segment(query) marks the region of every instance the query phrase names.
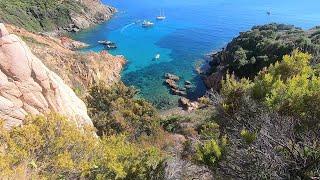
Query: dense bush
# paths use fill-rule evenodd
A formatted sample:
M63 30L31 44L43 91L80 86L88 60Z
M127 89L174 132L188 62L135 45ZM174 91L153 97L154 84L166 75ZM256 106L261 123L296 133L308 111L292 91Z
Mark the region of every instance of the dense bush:
M220 161L215 169L223 175L231 178L254 179L308 179L320 176L320 146L319 139L320 135L319 116L319 107L320 101L319 97L320 87L319 85L320 81L317 67L312 66L310 54L295 51L290 55L284 56L282 61L276 63L260 72L253 82L246 79L239 80L232 76L228 76L222 85L221 93L223 98L221 102L217 107L218 111L214 117L219 125L221 131L228 135L228 151Z
M225 109L234 111L238 109L239 106L243 105L246 98L253 98L262 102L272 109L285 114L300 117L306 119L319 121L320 113L318 105L320 104L320 77L317 69L311 66L311 55L297 51L294 51L290 56L288 55L284 56L282 60L261 71L256 77L254 81L251 81L247 79L243 79L237 80L234 75L227 75L225 80L222 81L221 93L224 98L223 105Z
M103 83L98 83L91 88L89 92L89 96L87 98L87 103L89 111L89 114L92 118L93 122L95 126L98 130L98 134L101 135L105 134L108 135L123 133L127 133L134 137L138 137L142 135L151 135L157 132L156 129L160 127L159 122L159 118L157 115L156 109L149 103L142 99L135 98L137 91L131 87L127 87L122 83L115 84L110 87Z
M253 97L260 99L262 98L266 105L282 113L285 113L289 115L295 115L310 120L316 120L319 124L320 110L320 76L316 74L316 72L310 64L311 59L311 55L302 53L296 51L290 56L284 56L282 61L270 66L266 72L261 72L256 78L254 82L253 93Z
M1 122L0 137L0 177L7 179L40 179L44 178L53 179L77 179L81 178L96 179L149 179L151 175L156 169L161 160L161 157L158 150L154 148L144 148L134 144L127 142L125 136L114 136L98 138L91 127L84 127L80 129L73 123L58 115L52 114L44 116L29 117L23 126L16 127L9 131L3 129L3 122Z
M227 74L225 80L222 80L222 83L221 94L224 98L224 103L223 101L224 108L230 112L237 111L243 102L246 97L248 96L253 85L253 83L249 80L244 78L239 81L236 78L234 74L230 75L231 74Z

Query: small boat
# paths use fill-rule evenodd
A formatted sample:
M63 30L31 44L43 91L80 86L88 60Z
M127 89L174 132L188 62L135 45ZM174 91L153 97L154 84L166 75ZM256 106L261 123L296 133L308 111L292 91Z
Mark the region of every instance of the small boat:
M105 47L107 50L116 49L117 47L117 46L113 44L108 44L110 45L105 45Z
M155 61L160 59L160 54L156 54L154 58L152 59Z
M158 20L165 20L166 18L166 16L164 15L165 14L160 11L160 15L155 18Z
M155 24L153 22L149 21L145 21L147 20L143 21L142 26L143 27L151 27Z
M156 54L155 58L156 60L160 59L160 54Z
M269 11L267 11L267 15L269 15L270 17L271 13L270 11Z
M98 41L99 44L108 45L114 45L116 44L111 41L101 40L103 41Z

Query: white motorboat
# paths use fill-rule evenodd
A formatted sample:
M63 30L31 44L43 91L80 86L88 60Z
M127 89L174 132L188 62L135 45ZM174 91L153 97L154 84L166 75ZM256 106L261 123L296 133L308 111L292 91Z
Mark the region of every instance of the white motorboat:
M158 60L160 59L160 54L156 54L155 58L153 59Z
M153 22L149 21L145 21L147 20L143 21L142 26L143 27L151 27L155 24Z

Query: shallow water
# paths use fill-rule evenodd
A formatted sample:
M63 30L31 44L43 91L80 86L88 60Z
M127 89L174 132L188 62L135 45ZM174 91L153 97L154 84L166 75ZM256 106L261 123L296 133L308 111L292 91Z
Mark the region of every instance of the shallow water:
M168 88L163 83L163 77L166 72L177 74L182 78L181 83L185 80L189 80L195 84L197 88L192 89L188 92L189 98L195 98L203 94L205 90L203 83L195 71L195 65L204 58L204 54L214 50L218 50L224 46L235 36L240 32L248 30L254 25L269 23L273 22L293 24L306 29L320 24L320 1L316 0L300 1L302 0L285 0L283 1L275 0L169 0L103 0L104 3L115 6L119 11L112 20L96 27L76 34L74 38L90 44L90 47L85 50L100 51L104 48L96 42L105 38L116 43L118 47L116 50L111 50L110 53L115 55L120 54L125 56L128 61L122 75L122 80L128 85L133 85L140 90L140 95L154 103L159 108L169 108L176 105L178 100L177 96L170 95ZM153 21L155 26L147 29L141 27L141 21L146 19ZM161 8L164 12L167 18L165 21L158 21L154 18L160 13ZM157 53L161 55L160 60L156 61L152 60ZM267 15L267 11L271 12L270 16Z

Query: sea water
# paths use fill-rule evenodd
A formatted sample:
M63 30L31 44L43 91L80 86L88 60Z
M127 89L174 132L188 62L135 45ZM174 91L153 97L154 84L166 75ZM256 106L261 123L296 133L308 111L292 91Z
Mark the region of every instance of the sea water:
M118 49L108 51L114 55L124 55L128 62L123 71L122 75L122 79L125 84L135 87L140 90L139 96L143 97L153 103L156 107L164 109L177 105L179 97L171 94L169 89L164 85L164 73L172 73L177 75L181 78L180 83L182 87L185 80L191 81L195 87L188 91L188 98L195 99L205 93L205 87L200 77L195 69L203 60L205 54L220 49L226 45L233 37L237 36L239 32L249 30L252 26L274 22L292 24L307 29L320 24L320 0L308 0L304 1L298 0L103 0L103 3L116 7L119 11L110 21L73 35L75 39L88 43L91 46L84 51L101 51L105 48L97 42L100 40L110 40L116 43ZM149 20L155 23L153 27L149 28L143 28L140 23L144 20ZM166 17L164 21L157 21L156 18L160 13L161 10ZM160 59L154 61L154 57L160 53ZM271 12L269 16L267 12Z

